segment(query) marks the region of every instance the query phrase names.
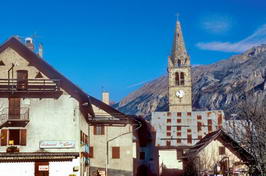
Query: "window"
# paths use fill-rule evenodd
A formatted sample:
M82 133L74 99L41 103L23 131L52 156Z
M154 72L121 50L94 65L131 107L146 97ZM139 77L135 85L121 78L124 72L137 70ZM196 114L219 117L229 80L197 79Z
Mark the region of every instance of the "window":
M177 119L177 123L181 123L182 120L181 119Z
M219 147L219 155L225 155L225 147Z
M197 120L202 120L202 116L201 115L197 115Z
M168 117L171 116L171 112L167 112L167 115Z
M201 134L200 136L199 134L198 139L201 140L202 138Z
M180 67L181 65L181 60L179 58L177 61L177 66Z
M3 61L1 59L0 64L0 66L4 66L5 65Z
M167 134L167 136L171 136L171 132L167 132L166 136Z
M212 120L210 119L208 119L208 132L212 132Z
M140 160L145 160L145 152L140 152L140 158L139 156Z
M81 131L80 132L80 140L81 144L88 144L88 136L84 133Z
M181 139L177 139L176 143L177 142L179 145L181 143Z
M93 146L90 146L89 149L89 158L93 158L94 157L94 153Z
M105 130L104 126L94 126L94 135L104 135L105 134L104 131Z
M167 123L171 123L171 119L167 119Z
M197 122L197 126L198 132L202 130L202 123L201 122Z
M9 98L9 109L8 107L9 113L9 117L7 118L12 119L20 119L20 98Z
M181 132L177 132L177 136L181 136Z
M187 129L187 133L191 133L191 129Z
M188 144L192 144L192 135L187 135L187 142Z
M43 74L42 76L41 72L38 72L36 76L34 77L37 78L43 78Z
M187 112L187 116L191 116L191 112Z
M180 117L182 116L182 113L181 112L177 112L177 116Z
M28 86L28 71L26 70L18 70L17 73L17 89L20 90L26 90Z
M184 72L181 72L180 77L180 85L185 85L185 79Z
M171 126L167 126L167 130L171 131L169 130L171 130Z
M11 145L19 145L20 135L20 130L9 130L9 139L8 144Z
M175 74L175 85L179 86L177 85L179 85L179 73L177 71Z
M120 157L120 147L112 147L112 158L115 159L119 159Z
M177 131L181 131L181 126L177 126Z
M223 120L222 114L218 114L218 126L222 126L222 122Z
M166 141L166 146L171 146L171 141Z
M21 145L25 146L26 144L26 137L27 139L26 133L26 129L2 129L1 132L1 146L14 145Z

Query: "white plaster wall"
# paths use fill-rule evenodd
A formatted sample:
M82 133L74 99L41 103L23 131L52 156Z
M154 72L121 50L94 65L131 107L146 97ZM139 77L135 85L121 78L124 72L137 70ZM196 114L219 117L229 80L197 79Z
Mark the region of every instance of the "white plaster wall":
M200 159L201 166L203 166L199 169L204 170L210 170L210 168L214 168L214 165L219 162L222 158L227 157L229 157L229 166L232 167L233 167L235 162L242 162L240 158L239 158L234 154L227 148L225 148L225 154L223 155L219 155L219 147L224 147L224 146L220 141L216 140L214 140L203 149L198 155ZM248 168L244 165L240 166L245 169L247 169Z
M106 163L107 153L106 151L107 141L119 136L121 136L109 142L109 163L108 168L113 169L128 171L133 171L133 159L136 155L136 149L133 149L134 145L133 140L132 129L131 125L127 125L124 127L105 127L105 135L93 135L93 128L91 125L90 132L90 146L93 146L94 150L94 158L90 158L90 166L95 167L99 167L104 168L106 167ZM120 159L112 159L112 147L120 147ZM124 134L126 135L121 135Z
M29 119L30 121L25 128L27 129L27 146L19 146L21 152L34 152L39 151L39 142L43 140L57 140L55 141L64 140L74 140L76 144L74 149L45 149L46 151L53 152L79 152L79 127L79 122L80 118L79 116L79 112L75 112L75 110L78 105L77 101L73 98L68 95L62 95L59 99L55 99L47 98L39 99L35 98L29 99L25 99L21 101L21 107L29 107ZM0 147L0 152L4 152L6 149L6 147ZM8 107L7 100L4 106ZM4 104L3 98L0 101ZM19 129L17 128L8 128L11 129Z
M23 162L19 163L0 163L0 175L3 176L34 176L34 169L35 167L34 162Z
M182 160L177 160L177 151L174 149L170 150L172 149L169 149L165 150L159 150L159 166L162 166L162 164L166 166L168 168L174 169L172 168L179 169L183 169L183 165L181 161Z

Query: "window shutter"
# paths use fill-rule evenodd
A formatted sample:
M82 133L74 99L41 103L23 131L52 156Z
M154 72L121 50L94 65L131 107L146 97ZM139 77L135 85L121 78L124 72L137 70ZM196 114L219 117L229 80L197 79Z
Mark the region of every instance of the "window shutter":
M6 129L2 129L1 132L1 146L6 146L7 144L7 139L8 135L7 137L8 133L8 130Z
M105 134L105 130L104 126L101 126L101 135L104 135Z
M93 134L96 135L97 135L96 129L97 131L97 126L93 126Z
M21 129L20 132L20 145L25 146L26 146L26 143L27 133L26 129Z
M93 146L90 146L89 149L89 158L93 158L94 156L93 157L94 151L93 150Z
M120 157L120 147L112 147L112 158L115 159L119 159Z

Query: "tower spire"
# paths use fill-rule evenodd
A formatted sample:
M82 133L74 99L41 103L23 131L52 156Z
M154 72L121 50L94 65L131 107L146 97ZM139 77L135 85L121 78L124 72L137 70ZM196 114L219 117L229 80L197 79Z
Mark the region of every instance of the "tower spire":
M173 44L172 49L172 53L171 53L169 67L173 67L188 66L190 65L190 60L188 55L186 49L183 37L180 21L177 18L176 25L176 29L175 31Z

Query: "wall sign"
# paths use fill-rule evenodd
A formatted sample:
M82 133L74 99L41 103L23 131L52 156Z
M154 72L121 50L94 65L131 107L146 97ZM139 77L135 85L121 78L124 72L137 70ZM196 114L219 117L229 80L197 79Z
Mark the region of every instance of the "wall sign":
M49 166L47 165L39 165L39 169L38 167L39 171L49 171Z
M75 141L40 141L39 146L40 148L45 149L53 149L68 148L75 148Z

